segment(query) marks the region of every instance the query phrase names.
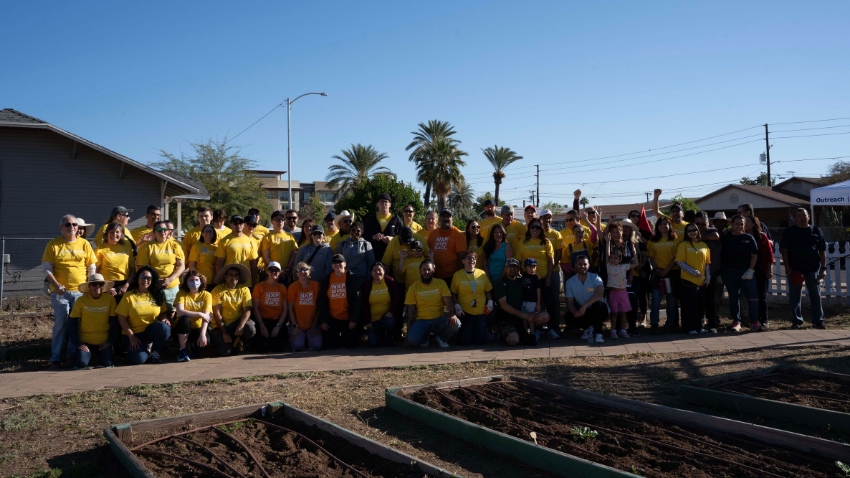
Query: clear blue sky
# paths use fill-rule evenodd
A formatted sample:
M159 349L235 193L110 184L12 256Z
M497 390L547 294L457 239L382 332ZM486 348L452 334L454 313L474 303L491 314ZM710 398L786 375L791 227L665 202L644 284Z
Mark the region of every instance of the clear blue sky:
M175 153L190 150L189 143L235 135L286 98L310 91L327 91L330 97L306 96L292 106L293 178L304 181L323 180L334 154L354 143L370 144L389 155L388 165L404 180L413 180L413 168L404 149L418 123L434 118L451 122L469 155L465 174L479 194L492 189L491 169L480 149L493 145L508 146L526 158L507 169L502 197L519 205L534 183L532 164L541 164L541 201L569 202L572 190L581 185L595 204L638 202L655 186L694 197L764 169L757 161L765 142L739 143L758 139L763 127L668 149L598 161L586 160L653 149L770 123L850 117L850 37L847 33L850 2L730 2L259 2L189 1L173 2L6 2L2 6L0 104L45 120L142 162L156 161L159 148ZM850 156L850 134L774 140L773 174L821 175L834 160L789 162L795 159ZM263 169L286 169L286 114L282 107L234 141ZM771 126L776 131L850 124L848 120ZM849 127L773 134L779 136L850 132ZM705 144L744 138L711 146Z

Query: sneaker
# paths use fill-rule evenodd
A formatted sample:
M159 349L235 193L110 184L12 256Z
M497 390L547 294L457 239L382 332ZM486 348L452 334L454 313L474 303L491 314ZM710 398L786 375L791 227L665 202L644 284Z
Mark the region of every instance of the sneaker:
M750 330L754 332L759 331L761 331L761 326L759 322L753 322L750 326Z
M595 343L604 343L604 340L602 334L596 334L595 337Z
M706 334L708 332L705 328L699 330L699 334Z
M814 329L826 330L827 328L824 322L822 320L821 322L815 323L812 325Z
M593 334L594 328L591 326L586 329L585 330L581 337L582 340L593 339Z
M688 332L688 335L697 335L700 333L696 330L691 330L693 331Z
M731 329L736 332L740 332L742 328L740 322L741 321L733 321Z
M619 339L620 338L628 338L630 337L628 331L624 329L623 329L618 332Z
M449 346L449 344L442 340L440 337L435 335L435 339L438 344L440 348L448 348Z
M158 352L154 351L153 353L152 351L148 359L147 363L156 364L160 364L162 361L160 356Z
M177 362L185 362L190 361L190 357L188 352L186 348L184 348L179 350L178 356L177 358Z
M616 330L612 329L610 332L610 338L614 339L618 339L618 334Z
M53 369L62 369L63 367L63 365L61 361L52 361L50 365L50 368Z
M549 329L547 334L548 338L552 340L556 340L561 338L559 334L553 329Z
M427 338L421 345L420 343L420 347L425 348L427 348L429 345L429 340L431 339Z
M762 329L766 329L770 328L770 326L769 322L765 321L760 323L762 324L761 325Z
M801 330L802 328L802 324L797 323L793 323L791 326L791 329L796 330Z
M713 334L717 334L718 332L717 328L710 328L709 327L708 332Z
M541 331L536 329L534 333L535 341L539 341L541 337Z

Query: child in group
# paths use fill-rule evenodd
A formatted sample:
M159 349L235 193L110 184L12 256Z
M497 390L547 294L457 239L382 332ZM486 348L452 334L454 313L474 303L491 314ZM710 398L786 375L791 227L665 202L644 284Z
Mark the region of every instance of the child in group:
M537 274L537 261L533 258L525 258L524 265L525 272L522 276L522 313L537 314L541 312L541 289L543 282ZM524 320L527 334L533 334L537 341L540 337L540 331L535 331L533 317L532 320Z
M616 250L608 252L609 259L607 265L607 276L608 274L607 287L609 290L608 301L610 308L610 316L611 326L610 337L613 339L630 337L627 331L627 314L631 309L627 289L631 285L632 275L630 272L630 264L622 264L622 254Z

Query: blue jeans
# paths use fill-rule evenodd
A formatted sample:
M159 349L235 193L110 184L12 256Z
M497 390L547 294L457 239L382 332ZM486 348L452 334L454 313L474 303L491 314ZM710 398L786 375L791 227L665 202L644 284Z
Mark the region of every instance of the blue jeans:
M541 296L542 302L545 306L545 310L549 313L550 319L547 325L551 329L560 333L559 327L561 318L560 309L560 275L558 272L559 265L555 264L556 271L550 275L551 281L549 288L545 286L545 282L541 289Z
M432 333L444 341L448 341L459 329L461 325L451 326L448 323L449 313L435 319L427 320L416 320L410 327L407 338L408 344L412 346L418 346L427 341Z
M747 270L730 269L722 268L721 275L725 287L729 295L730 306L730 316L733 321L740 321L740 291L747 298L750 316L754 319L758 317L759 304L755 278L747 280L740 278Z
M660 320L660 313L661 295L658 287L658 283L653 275L652 281L652 299L650 315L650 321L651 325L658 325ZM667 291L665 296L666 302L667 319L666 324L673 325L678 325L679 321L678 306L678 301L671 291ZM676 279L671 278L671 282Z
M92 353L97 354L99 365L103 367L109 367L113 366L114 351L112 345L100 351L100 345L86 344L89 348L89 352L85 352L78 349L76 351L76 361L75 366L80 369L88 367L91 361Z
M51 302L54 314L54 324L52 332L51 352L50 361L55 362L59 362L63 361L63 349L66 357L70 358L75 356L75 351L68 339L68 318L71 311L77 298L81 297L83 294L76 291L66 291L62 296L55 293L51 293Z
M160 353L172 330L168 325L161 321L157 321L148 325L144 331L133 334L141 343L140 347L135 350L130 350L129 343L129 338L125 335L123 338L124 349L127 350L129 361L134 365L143 364L148 360L149 356L145 345L152 342L152 352Z
M478 315L464 314L462 322L463 325L458 332L458 345L467 345L473 342L478 345L485 345L487 338L487 316L483 314Z
M812 316L812 324L823 323L823 312L820 294L820 287L817 278L819 272L804 272L805 284L810 301ZM801 325L804 323L801 307L802 297L802 285L796 285L789 282L789 299L795 315L793 320L794 324Z
M388 317L385 313L380 319L371 323L371 327L367 329L369 347L379 347L386 340L390 340L390 335L396 328L396 321L395 317Z

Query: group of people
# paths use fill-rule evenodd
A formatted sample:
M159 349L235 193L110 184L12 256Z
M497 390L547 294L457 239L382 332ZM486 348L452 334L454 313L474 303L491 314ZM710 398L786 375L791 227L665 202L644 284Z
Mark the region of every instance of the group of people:
M678 328L680 303L682 332L695 334L718 331L717 298L724 285L729 293L733 330L741 331L739 294L746 296L751 328L758 331L767 324L766 292L773 264L773 241L748 204L730 221L671 205L669 217L659 210L657 189L653 209L657 218L652 232L639 228L640 211L602 223L600 210L578 208L579 190L562 231L552 229L553 211L526 206L523 224L514 218L514 208L485 202L481 220L469 221L463 231L454 226L452 210L427 211L424 226L414 222L415 208L406 204L400 217L392 213L392 199L387 193L376 197L375 211L359 221L351 212L328 213L321 224L299 218L296 210L276 211L270 217L271 230L261 224L260 210L250 209L244 217L202 207L197 212L198 224L177 241L172 221L162 220L159 206L147 207L145 225L127 230L132 210L118 206L100 228L69 214L60 219L61 236L47 244L42 260L55 317L51 355L52 367L90 368L94 354L99 366L112 366L117 350L125 352L131 364L158 363L169 337L176 335L179 362L196 359L207 346L220 356L242 352L247 344L260 353L357 346L381 347L402 339L410 346L483 344L494 338L510 345L534 345L544 336L554 340L572 331L592 343L603 343L603 322L610 321L610 339L643 333L648 303L650 328L658 331L661 300L666 299L668 329ZM780 245L790 285L796 327L803 323L799 305L802 284L809 288L815 327L824 328L818 287L825 271L825 243L820 229L810 226L806 209L798 209L795 224L786 230ZM567 306L561 331L561 298ZM96 229L93 245L86 239Z

